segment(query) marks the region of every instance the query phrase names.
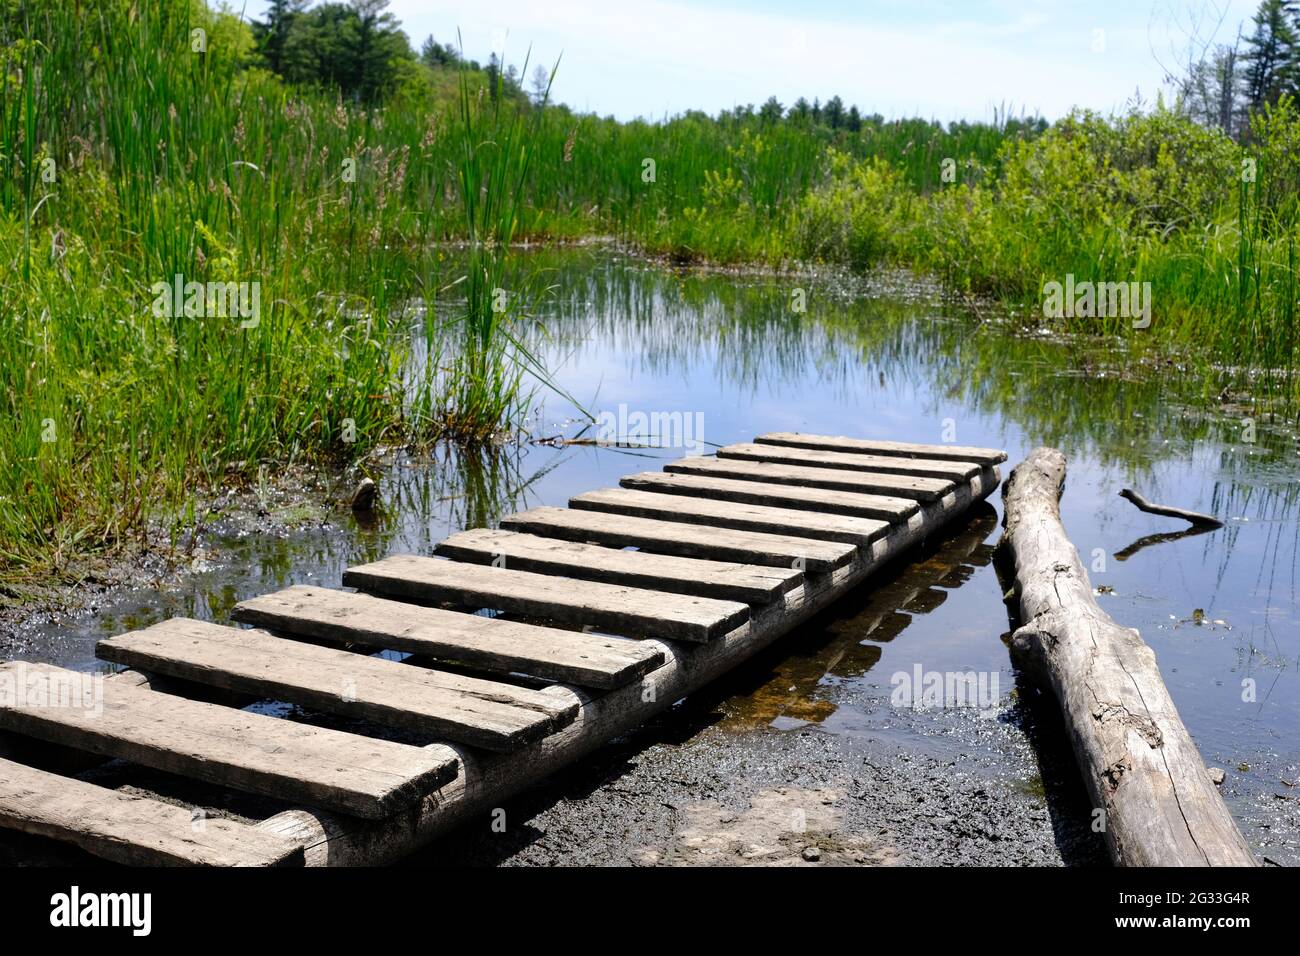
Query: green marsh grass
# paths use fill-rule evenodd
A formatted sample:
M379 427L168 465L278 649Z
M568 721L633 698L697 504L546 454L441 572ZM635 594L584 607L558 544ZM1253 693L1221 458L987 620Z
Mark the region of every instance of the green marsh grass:
M549 290L511 264L512 242L604 236L673 260L791 265L821 261L859 269L900 265L935 274L962 295L998 298L1032 317L1048 280L1151 281L1153 328L1138 333L1119 321L1077 322L1067 330L1175 351L1209 397L1225 389L1259 390L1296 407L1296 214L1300 203L1300 119L1288 100L1257 117L1246 149L1165 109L1108 119L1078 113L1052 126L1000 114L988 125L868 118L857 131L767 120L746 111L625 123L495 94L476 72L400 89L383 108L363 109L323 90L291 88L251 63L248 26L195 0L36 0L0 13L0 427L0 579L66 572L77 555L141 540L145 528L191 524L205 492L296 462L348 459L383 441L489 440L522 414L544 374L532 349L534 303ZM244 329L237 319L154 316L150 286L179 274L188 280L260 282L261 322ZM943 160L955 161L957 182L940 180ZM1257 163L1255 182L1242 182L1242 159ZM206 49L195 51L193 30L205 30Z

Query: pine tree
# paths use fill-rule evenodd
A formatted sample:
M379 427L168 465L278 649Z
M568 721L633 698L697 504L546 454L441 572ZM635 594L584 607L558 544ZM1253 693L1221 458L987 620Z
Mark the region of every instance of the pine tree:
M843 124L844 116L844 108L842 99L837 95L828 100L823 109L823 116L827 124L833 129L838 129Z
M485 70L489 95L493 101L496 101L499 91L499 82L501 74L500 62L496 52L492 52Z
M444 45L437 42L433 36L429 35L421 47L420 58L421 62L433 68L452 66L456 65L459 60L459 56L450 44Z
M266 20L252 23L255 45L269 69L278 74L284 75L285 57L285 46L296 19L301 15L306 4L306 0L271 0L267 9Z
M1297 61L1300 56L1300 35L1296 23L1300 8L1295 0L1263 0L1253 19L1254 31L1247 41L1247 48L1242 58L1246 62L1245 87L1248 106L1253 110L1276 101L1281 94L1295 89L1299 71Z
M551 74L544 65L539 63L534 69L531 84L534 104L540 107L545 103L551 83Z
M376 102L392 87L396 78L398 60L410 56L409 45L394 15L388 11L389 0L354 0L351 7L356 22L347 45L351 54L352 90L365 102Z

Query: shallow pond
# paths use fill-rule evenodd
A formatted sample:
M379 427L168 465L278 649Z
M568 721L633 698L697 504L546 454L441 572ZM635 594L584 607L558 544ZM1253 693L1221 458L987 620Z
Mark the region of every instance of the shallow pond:
M1300 613L1296 593L1300 451L1294 432L1250 422L1227 406L1200 412L1176 365L1127 370L1125 359L1045 336L1014 335L996 325L947 316L931 291L912 284L673 272L603 250L533 253L526 262L552 290L538 316L547 332L533 341L560 386L584 408L637 426L638 415L677 414L675 434L624 436L673 442L669 448L620 448L519 442L483 458L396 455L378 473L387 515L368 528L341 509L294 527L212 534L207 541L208 570L107 600L93 615L25 633L8 655L94 668L93 643L102 636L178 613L223 621L236 601L293 582L337 585L344 567L399 551L427 552L442 536L535 504L563 505L573 494L615 484L622 474L659 468L661 461L778 429L1006 448L1009 468L1037 443L1054 444L1068 454L1069 476L1062 515L1109 613L1139 630L1157 653L1165 680L1207 763L1227 770L1224 794L1255 845L1273 860L1294 862L1300 775ZM812 727L836 735L896 735L917 750L933 749L953 714L901 721L887 704L898 674L977 672L994 691L993 719L1011 710L1016 687L1002 638L1009 626L989 554L997 535L999 495L952 539L878 590L847 601L837 617L801 646L798 635L782 644L783 656L723 703L723 727L779 733ZM1153 500L1217 514L1227 522L1222 530L1176 537L1182 523L1141 513L1117 495L1132 486ZM544 392L530 437L596 437L570 401ZM863 692L886 706L856 707Z

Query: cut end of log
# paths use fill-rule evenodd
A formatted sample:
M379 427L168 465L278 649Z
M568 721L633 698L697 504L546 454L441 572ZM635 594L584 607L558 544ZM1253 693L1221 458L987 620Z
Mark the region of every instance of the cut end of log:
M374 510L378 496L378 491L376 483L368 477L363 479L358 483L351 500L351 508L354 512L363 513L368 513Z

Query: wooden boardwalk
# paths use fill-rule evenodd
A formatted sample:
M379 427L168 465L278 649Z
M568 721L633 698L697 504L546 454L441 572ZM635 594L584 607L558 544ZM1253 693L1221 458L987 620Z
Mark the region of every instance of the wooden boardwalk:
M242 602L232 615L248 629L178 618L99 642L98 656L129 669L103 678L20 661L0 665L0 826L58 840L117 862L231 865L337 865L390 862L645 720L796 627L995 490L1005 452L987 449L777 433L622 479L621 487L577 495L567 508L542 507L504 518L500 528L461 531L436 546L437 557L399 555L346 571L343 582L356 592L302 585ZM264 820L218 819L162 799L99 785L59 764L71 750L87 761L117 760L224 790L270 797L285 808ZM243 709L264 700L293 704L323 718L311 724Z

